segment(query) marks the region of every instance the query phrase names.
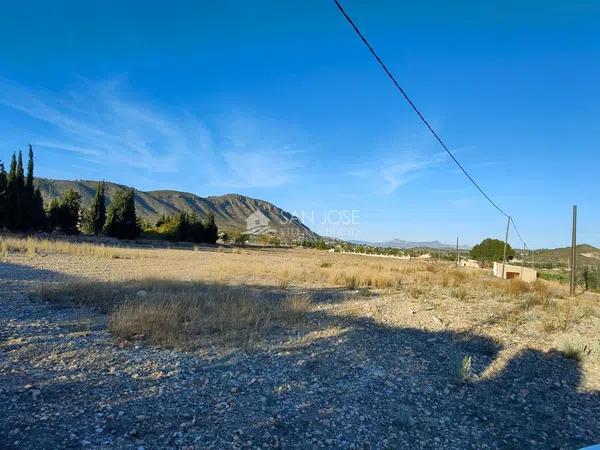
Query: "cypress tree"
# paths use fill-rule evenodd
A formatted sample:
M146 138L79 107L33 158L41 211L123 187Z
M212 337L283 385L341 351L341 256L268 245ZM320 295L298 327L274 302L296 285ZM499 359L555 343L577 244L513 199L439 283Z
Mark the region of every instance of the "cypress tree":
M11 159L9 171L7 179L6 218L6 226L9 230L13 230L17 228L18 216L17 210L18 206L17 172L17 162L15 153L13 153Z
M40 191L34 187L34 158L32 146L29 144L27 171L24 186L24 191L22 195L22 201L24 213L23 221L23 227L35 231L41 230L44 225L45 214L44 213L42 196Z
M16 182L20 193L23 193L25 186L24 168L23 163L22 151L19 151L18 156L16 170Z
M205 242L215 244L218 238L218 229L215 220L214 213L209 211L206 221L204 225L205 233Z
M4 163L0 161L0 230L4 229L7 224L7 191L8 183L7 174L5 170Z
M90 222L89 227L91 232L96 235L100 234L102 232L106 219L105 192L105 185L104 181L98 183L95 197L90 210Z
M17 167L16 157L15 153L13 153L11 159L10 167L9 170L8 181L9 185L14 182L14 181L16 177L16 165Z
M13 212L15 217L14 228L18 230L23 230L27 228L28 204L25 189L25 182L23 161L22 152L19 150L17 162L15 185L15 206L16 208Z
M27 172L25 184L25 190L29 198L29 199L33 200L34 194L34 187L33 183L34 179L34 174L33 176L34 169L33 150L31 144L29 146Z

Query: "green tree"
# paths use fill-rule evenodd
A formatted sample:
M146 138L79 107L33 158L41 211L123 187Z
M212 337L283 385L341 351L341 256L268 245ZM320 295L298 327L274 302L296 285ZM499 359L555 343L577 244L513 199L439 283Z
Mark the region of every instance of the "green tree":
M56 199L52 199L47 208L46 213L46 222L48 226L48 231L53 231L58 228L59 228L59 224L61 219L61 210L60 203L59 199L54 198Z
M218 238L218 228L215 222L214 212L209 212L206 220L204 224L205 235L204 238L204 242L215 244Z
M38 231L46 229L46 216L44 208L43 197L38 186L34 191L33 196L31 202L30 227L33 230Z
M504 242L497 239L488 238L483 240L480 244L475 245L470 252L470 257L484 263L499 262L503 261L504 249ZM507 244L507 260L513 257L515 253L510 244Z
M23 192L25 188L25 183L24 170L22 153L23 152L19 151L18 156L16 170L16 183L20 190L20 192Z
M195 213L190 214L189 232L189 236L188 240L197 243L205 242L206 240L207 231L205 226Z
M221 241L225 244L227 244L230 240L231 239L228 233L226 232L222 232L220 237Z
M140 228L138 222L135 209L135 202L133 189L123 191L119 191L115 196L107 211L104 231L106 235L122 239L133 239L137 237L140 232Z
M195 213L187 211L184 211L173 217L161 217L157 223L160 225L157 226L159 233L165 235L167 239L175 241L185 241L198 243L205 242L205 237L206 231L204 225Z
M32 146L29 145L27 172L23 188L22 201L24 212L24 228L36 231L44 228L45 216L43 205L43 201L40 190L34 187L34 156Z
M78 227L81 195L72 189L69 190L65 191L59 200L55 199L49 205L47 213L47 217L49 228L52 232L57 229L68 234L78 234L79 230Z
M90 232L96 235L100 234L102 232L106 219L105 192L105 183L103 181L98 183L96 194L89 211L88 226Z
M4 163L0 161L0 230L3 230L7 225L7 213L8 209L7 202L7 195L8 181L7 174L5 170Z
M23 210L21 199L24 187L22 165L22 156L19 157L20 165L17 161L16 153L13 153L11 160L7 183L7 199L6 203L7 209L7 223L6 225L9 230L21 230L23 223Z
M27 173L25 183L25 191L29 199L33 199L34 195L34 163L33 150L31 145L29 145L28 158Z
M68 234L78 234L78 226L81 197L79 193L72 189L69 189L63 194L61 204L61 219L59 226L62 231Z

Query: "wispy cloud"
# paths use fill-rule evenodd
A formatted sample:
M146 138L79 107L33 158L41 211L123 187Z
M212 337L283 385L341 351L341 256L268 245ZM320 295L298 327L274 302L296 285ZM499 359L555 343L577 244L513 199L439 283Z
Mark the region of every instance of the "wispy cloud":
M53 151L64 151L77 154L84 160L100 166L122 165L152 173L189 173L193 170L202 175L202 179L209 184L242 187L273 187L289 182L301 163L302 148L294 146L267 122L238 113L234 119L227 118L210 126L189 112L159 106L132 96L121 81L97 82L83 81L77 86L61 94L34 91L0 78L0 103L47 125L42 133L39 129L32 144Z
M399 160L395 161L391 161L384 165L380 170L381 176L385 184L384 191L388 193L392 193L405 184L416 178L428 169L442 162L445 154L439 153L431 155L422 155L408 154Z
M440 153L428 154L421 152L410 151L400 153L394 157L383 158L368 167L346 172L350 175L365 179L372 180L376 184L379 191L384 194L392 194L400 187L415 179L431 168L440 164L445 158L445 153Z
M268 121L259 121L246 115L236 114L235 118L228 120L226 125L221 127L221 134L223 141L219 146L223 149L222 158L225 167L222 173L215 174L214 183L234 187L273 187L282 185L291 181L296 178L299 171L305 164L307 147L301 143L296 142L297 131L281 123L272 123Z

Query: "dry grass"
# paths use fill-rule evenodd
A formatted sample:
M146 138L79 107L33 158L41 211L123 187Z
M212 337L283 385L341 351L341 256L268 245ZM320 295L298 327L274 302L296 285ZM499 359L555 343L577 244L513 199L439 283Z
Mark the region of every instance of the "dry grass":
M597 341L595 346L579 336L574 337L570 337L563 340L560 346L560 351L568 358L581 361L585 358L600 358L600 340Z
M41 268L81 276L84 263L86 276L108 277L115 282L98 283L87 280L66 285L43 285L38 290L38 295L49 299L92 306L105 310L110 316L110 330L114 335L127 339L141 339L167 346L188 346L200 339L221 337L246 340L278 324L289 326L299 322L312 307L309 298L298 297L290 293L335 290L346 290L342 302L324 302L329 315L369 317L376 322L399 327L439 328L440 324L432 319L433 314L449 330L471 330L519 345L526 343L545 349L558 348L562 339L569 334L595 334L600 320L600 302L592 293L570 298L562 285L542 280L530 284L517 280L504 280L493 277L487 271L457 267L452 264L424 261L373 258L303 249L284 249L222 248L218 251L202 247L193 252L181 249L155 249L141 250L148 258L131 259L97 258L93 250L74 250L71 254L93 256L85 259L62 257L39 258L38 243L29 243L33 257L27 257L27 241L22 239L8 259ZM137 296L139 289L148 292L144 299ZM207 286L221 286L210 292ZM313 298L328 299L320 293ZM111 249L128 253L129 249Z
M457 377L460 383L467 383L473 380L472 363L472 355L467 355L462 358L458 364L457 371Z
M64 254L80 256L91 256L95 258L103 258L112 259L141 257L144 252L131 249L112 247L101 244L97 244L79 243L59 240L47 239L40 239L32 237L23 238L2 236L0 239L0 253L5 257L12 252L26 253L29 257L33 257L37 255L54 254Z
M299 323L311 306L310 296L306 294L289 294L283 299L265 299L258 290L248 288L214 287L192 282L176 282L168 280L150 279L123 283L79 282L72 283L44 284L37 289L37 295L44 300L93 307L109 314L109 331L116 337L127 340L144 340L149 343L169 347L189 348L201 336L216 336L229 340L241 339L246 340L279 323L294 325Z

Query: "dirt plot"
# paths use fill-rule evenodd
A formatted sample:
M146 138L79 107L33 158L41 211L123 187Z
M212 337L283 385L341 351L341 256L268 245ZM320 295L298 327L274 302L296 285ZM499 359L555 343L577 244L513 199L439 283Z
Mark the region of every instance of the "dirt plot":
M588 292L571 299L560 285L540 281L532 285L496 279L479 270L458 269L445 263L384 260L303 249L201 248L194 249L81 248L42 241L1 243L0 293L0 400L6 412L0 416L0 448L126 447L135 448L319 448L576 448L600 441L600 299Z

